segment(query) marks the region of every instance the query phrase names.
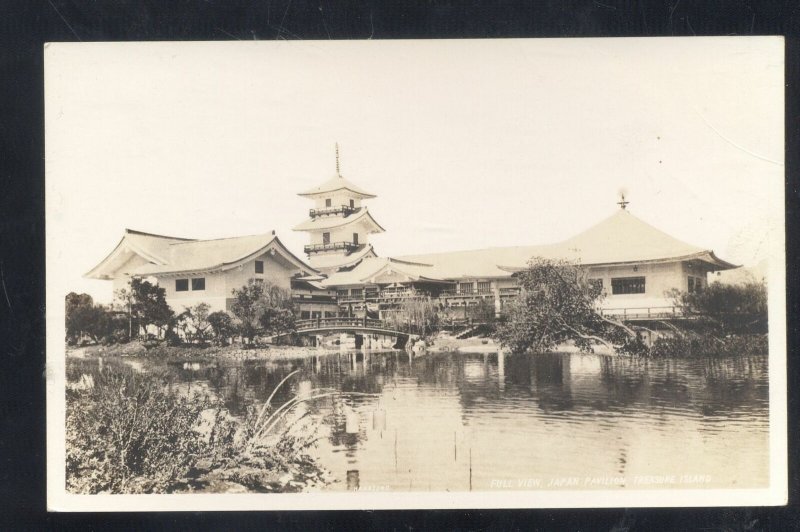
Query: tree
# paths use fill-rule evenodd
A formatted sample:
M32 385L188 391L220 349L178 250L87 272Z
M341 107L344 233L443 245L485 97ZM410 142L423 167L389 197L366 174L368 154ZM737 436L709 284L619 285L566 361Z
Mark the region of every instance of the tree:
M292 329L294 324L294 315L292 307L291 293L287 290L265 281L250 279L246 285L239 289L233 289L234 301L231 306L231 312L240 320L240 333L252 343L255 336L262 330L272 333L284 332Z
M196 341L202 344L207 340L209 331L211 325L208 319L210 306L206 303L199 303L185 310L184 317L187 327L184 332L190 341Z
M392 312L389 316L388 320L392 326L405 331L422 336L427 336L439 330L441 319L442 310L437 302L429 297L424 298L410 299L404 301L396 312Z
M217 311L208 315L207 319L209 323L214 336L215 340L218 345L223 345L227 343L227 339L233 334L234 330L233 323L231 317L227 312L221 311Z
M130 284L130 288L132 300L131 313L133 318L146 332L149 325L156 326L159 330L159 336L169 324L174 313L166 301L164 288L154 285L147 281L137 278L133 278Z
M121 313L124 313L127 318L128 335L129 339L134 337L138 334L139 327L138 323L134 323L132 311L133 301L134 303L133 293L130 289L130 285L126 288L119 289L114 291L114 302L111 307Z
M78 294L71 292L65 298L66 309L65 322L67 341L72 344L77 343L82 337L87 337L96 342L114 334L119 323L116 319L113 312L101 305L95 305L91 296L84 294Z
M259 323L266 333L280 333L289 331L294 329L294 306L292 300L290 291L274 285L270 283L257 283L263 285L263 293L258 303L261 313L259 319Z
M694 318L692 324L708 333L719 336L727 336L735 334L763 333L767 332L768 305L766 285L762 282L750 282L733 285L714 282L703 290L690 293L673 291L672 294L684 314Z
M635 332L625 325L602 316L598 310L602 290L588 282L585 270L578 265L566 261L537 258L530 261L527 268L516 275L521 287L521 294L509 304L508 320L497 328L497 339L505 346L516 352L522 352L527 350L546 351L565 341L572 340L582 350L591 351L593 344L600 343L613 348L625 346L638 338Z

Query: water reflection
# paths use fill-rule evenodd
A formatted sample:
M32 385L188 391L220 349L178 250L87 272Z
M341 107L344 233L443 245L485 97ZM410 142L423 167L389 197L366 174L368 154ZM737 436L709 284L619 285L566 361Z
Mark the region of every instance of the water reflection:
M759 487L768 483L768 393L766 356L734 359L644 360L576 354L516 355L441 353L412 358L405 352L344 353L273 361L219 362L197 366L172 365L176 385L214 393L238 416L252 403L263 403L280 381L295 369L301 371L277 392L272 405L280 405L297 394L308 395L315 390L326 389L375 395L337 395L303 404L324 435L315 453L338 480L331 489L460 490L498 488L497 480L512 479L504 488L516 489L518 479L541 481L539 489L557 489L547 482L572 476L612 478L612 483L578 488L631 486L631 478L648 475L704 475L710 480L698 487Z

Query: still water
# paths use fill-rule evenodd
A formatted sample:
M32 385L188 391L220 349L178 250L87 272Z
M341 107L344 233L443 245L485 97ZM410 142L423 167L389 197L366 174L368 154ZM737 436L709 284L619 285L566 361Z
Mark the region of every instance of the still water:
M415 358L403 352L347 353L297 359L174 365L182 385L220 395L233 413L243 413L248 404L264 401L281 379L296 369L300 370L277 395L273 404L280 404L296 394L324 388L372 395L320 399L307 405L322 438L313 452L336 480L328 489L376 491L437 490L676 488L762 487L768 485L768 357L656 361L574 354L514 355L440 353Z

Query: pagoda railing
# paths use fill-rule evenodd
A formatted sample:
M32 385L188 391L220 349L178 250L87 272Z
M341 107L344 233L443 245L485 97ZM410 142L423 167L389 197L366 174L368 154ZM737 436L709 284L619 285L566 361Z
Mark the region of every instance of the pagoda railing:
M336 242L317 244L313 244L304 246L304 253L313 253L327 251L345 250L349 251L357 249L360 245L353 242L342 241L340 242Z
M339 205L341 206L329 207L318 209L312 208L309 212L310 217L313 218L319 216L342 213L345 217L351 214L357 209L348 205Z

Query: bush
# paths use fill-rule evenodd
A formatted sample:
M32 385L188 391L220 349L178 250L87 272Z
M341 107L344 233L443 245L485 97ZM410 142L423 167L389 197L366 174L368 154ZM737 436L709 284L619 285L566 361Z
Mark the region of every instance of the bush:
M658 358L665 357L677 358L682 357L690 357L709 356L713 357L730 356L745 356L765 354L768 352L768 339L767 334L761 335L739 335L727 337L722 339L705 335L663 337L656 340L650 351L650 356Z
M69 492L83 494L112 493L169 493L219 480L237 482L253 491L298 491L303 483L320 481L321 471L307 452L317 441L317 426L307 414L268 405L261 407L252 404L243 418L235 418L224 408L208 399L195 396L189 400L168 389L169 373L140 374L112 358L106 361L104 370L100 371L96 360L84 359L75 360L67 366L66 469L66 487ZM287 485L286 474L296 482Z
M96 372L92 375L94 386L88 389L68 390L66 429L67 450L66 465L67 490L74 493L93 494L102 492L121 493L165 493L185 481L187 474L194 465L202 444L193 430L200 412L206 407L204 401L190 401L167 391L160 377L138 374L126 368L112 366L102 372Z
M218 345L225 345L230 337L234 334L235 330L231 316L227 313L223 311L217 311L208 315L207 319L211 327L215 340Z

